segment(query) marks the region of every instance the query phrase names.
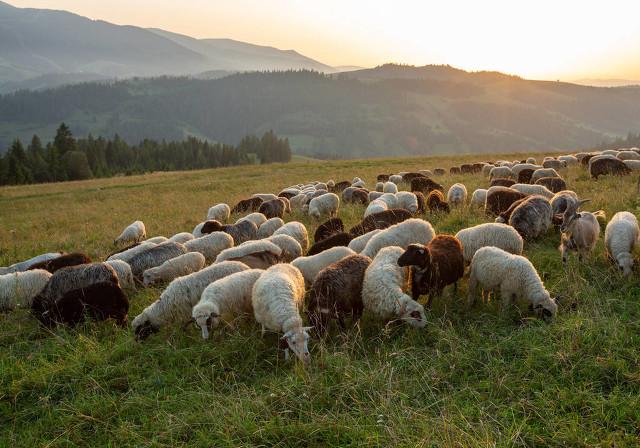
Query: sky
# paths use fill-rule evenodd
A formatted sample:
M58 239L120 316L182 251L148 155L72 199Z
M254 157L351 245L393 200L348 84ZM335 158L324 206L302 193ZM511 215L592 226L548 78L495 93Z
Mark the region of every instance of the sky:
M528 78L571 80L590 78L640 80L640 0L417 0L369 1L359 0L8 0L14 6L68 10L81 15L114 23L159 28L201 38L228 38L285 49L292 49L332 66L352 65L370 67L387 62L396 62L416 65L447 64L468 70L495 70Z

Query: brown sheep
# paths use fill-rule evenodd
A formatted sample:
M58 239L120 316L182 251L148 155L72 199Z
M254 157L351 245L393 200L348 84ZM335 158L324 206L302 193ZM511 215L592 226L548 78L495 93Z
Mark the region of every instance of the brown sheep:
M479 173L481 172L484 165L484 163L475 163L472 165L473 169L473 173Z
M543 168L552 168L557 170L565 167L565 163L559 160L555 159L550 159L542 162L544 163L542 164Z
M257 226L252 222L248 220L242 220L235 224L222 226L221 231L231 235L233 239L236 246L248 241L257 239Z
M526 198L523 198L518 200L511 204L507 210L501 213L496 217L495 222L500 223L508 223L511 216L513 212Z
M585 168L589 166L589 162L591 158L595 157L598 154L589 154L585 156L580 160L580 162L582 167Z
M605 158L597 160L591 164L590 171L591 177L597 180L599 176L608 174L620 176L627 175L631 173L631 169L626 166L625 163L620 160L611 158Z
M535 170L527 168L520 171L518 175L518 181L517 183L525 184L529 184L531 180L531 178Z
M219 221L215 220L209 220L204 222L202 228L201 226L200 232L204 235L219 231L222 231L223 227L223 226Z
M348 246L352 239L351 235L349 233L341 232L332 235L322 240L315 242L312 247L308 250L307 256L315 255L320 253L333 247L342 246Z
M558 193L559 192L567 189L566 182L562 178L552 177L545 177L537 180L535 184L544 186L550 190L554 193Z
M279 192L278 197L285 198L290 200L290 199L298 194L290 191L284 191L280 193Z
M411 244L398 260L398 266L412 266L412 298L417 301L422 294L428 294L427 307L433 297L442 295L442 291L447 285L454 284L464 275L464 261L462 245L456 237L448 235L439 235L430 241L426 246L419 244Z
M402 181L410 184L411 183L413 179L420 178L425 178L429 177L423 174L424 173L412 172L408 172L410 173L405 173L402 177Z
M29 270L42 269L54 274L58 270L70 266L74 266L91 263L92 261L87 255L80 253L72 253L68 254L64 254L57 258L34 264L29 267Z
M498 215L508 209L514 202L527 196L527 195L516 190L506 187L496 187L487 193L485 209L485 213L489 215Z
M267 219L269 219L277 217L282 219L286 210L286 205L285 200L281 198L277 198L272 200L266 201L261 204L258 210L260 213L264 214Z
M426 199L425 195L421 192L420 191L416 191L414 192L413 192L416 197L418 203L418 207L416 212L417 214L424 213L425 213L427 209L426 206Z
M384 211L372 214L366 217L358 224L349 230L349 234L354 238L361 236L373 230L380 229L385 229L393 225L397 224L413 217L413 216L409 211L402 209L390 209Z
M419 191L428 196L429 193L434 190L439 190L444 192L444 187L431 179L427 178L416 178L411 181L411 191L414 192Z
M323 240L329 237L334 234L339 233L344 231L344 225L343 221L339 218L332 218L319 225L314 234L314 242L318 242Z
M333 186L329 186L329 191L333 193L339 193L343 191L347 188L351 186L351 182L347 181L340 181Z
M253 198L245 199L238 202L232 209L232 213L236 213L249 211L254 212L258 210L263 201L262 199L258 197Z
M354 323L362 316L363 306L361 295L364 275L371 262L371 258L356 253L326 267L316 277L310 290L307 308L308 317L310 322L320 335L326 334L330 321L335 318L343 331L345 327L344 318L350 314Z
M460 166L460 170L462 174L472 174L474 173L474 169L473 164L463 164Z
M451 167L449 171L450 173L450 175L454 175L461 174L461 171L459 167Z
M444 194L439 190L432 190L427 197L426 203L427 207L431 213L435 213L439 212L450 213L450 208L444 197Z
M516 183L514 180L505 178L496 178L491 181L490 186L491 187L495 186L510 187Z
M369 203L369 195L367 190L365 189L358 189L352 192L350 203L366 205Z
M391 175L385 174L379 174L376 179L378 183L379 182L386 182L389 180L390 176Z
M435 168L433 171L434 174L437 175L444 175L446 174L446 170L442 168Z

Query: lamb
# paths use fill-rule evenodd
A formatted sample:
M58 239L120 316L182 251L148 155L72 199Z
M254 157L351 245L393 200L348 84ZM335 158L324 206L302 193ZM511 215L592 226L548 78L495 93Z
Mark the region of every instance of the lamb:
M252 198L258 198L262 199L263 202L272 200L277 199L277 196L275 194L267 193L258 193L252 195Z
M538 195L543 196L548 199L550 199L554 196L554 192L547 189L544 185L534 184L515 184L510 187L514 190L518 191L527 195Z
M457 281L463 277L465 268L462 245L458 239L449 235L439 235L430 241L428 245L411 244L398 260L398 265L402 267L412 266L412 298L417 301L421 294L429 294L428 307L433 296L441 296L444 288L451 284L457 285Z
M246 219L242 219L235 224L231 225L226 225L221 228L221 231L231 236L235 245L238 245L248 241L257 239L257 235L258 231L257 225L251 220ZM266 219L262 222L266 222Z
M338 261L343 258L355 254L355 252L347 247L341 246L337 246L324 251L316 255L301 257L297 258L290 263L294 266L303 274L306 286L310 286L319 272L327 266Z
M107 261L120 260L130 263L130 260L138 254L150 249L151 248L157 246L153 243L140 243L123 251L109 255L107 258Z
M266 221L259 226L257 233L257 238L262 239L266 238L272 235L276 230L284 225L284 221L279 217L275 217Z
M568 255L571 250L577 251L581 261L592 252L599 238L600 230L600 225L597 219L599 217L605 218L605 213L601 210L595 213L585 212L578 212L578 208L583 204L590 200L586 199L569 205L563 215L562 224L560 229L562 233L560 250L563 262L566 263L568 259Z
M476 189L472 194L472 196L470 202L470 206L479 207L480 207L484 208L486 201L487 191L489 190L485 189Z
M490 179L497 178L495 177L502 178L510 178L514 177L514 174L512 170L507 166L500 166L498 167L493 167L490 172L489 175Z
M318 226L314 234L314 242L318 242L329 237L334 234L344 232L344 225L343 221L339 218L330 218L330 219Z
M491 187L487 192L485 207L485 213L489 215L498 215L508 209L512 203L527 196L526 194L511 188L503 187Z
M136 338L140 340L145 339L151 334L159 331L162 327L176 322L182 324L190 322L192 307L197 304L203 292L208 285L220 279L235 273L249 270L248 266L236 261L226 261L221 263L215 264L200 271L174 279L161 294L159 299L147 307L132 321L132 327Z
M426 326L426 319L423 307L403 292L408 288L409 276L409 269L398 266L398 260L404 251L401 247L384 247L373 260L365 272L362 287L362 300L364 309L378 318L384 320L399 319L416 328L420 328Z
M328 193L319 197L313 198L309 203L309 215L315 219L319 219L323 216L327 216L333 217L337 215L340 202L339 197L333 193Z
M452 185L448 191L447 196L447 201L452 207L460 206L464 205L467 195L467 191L465 186L461 183L457 183Z
M31 265L38 263L54 259L61 256L63 254L60 252L50 253L42 254L32 258L12 265L8 267L0 267L0 275L2 275L17 272L22 272L28 270Z
M265 269L279 262L282 254L282 250L279 246L268 240L259 240L246 242L238 246L223 250L216 258L216 263L227 261L239 261L254 269Z
M513 254L520 255L523 251L523 239L517 231L509 225L496 223L485 223L476 226L460 230L455 236L462 244L465 263L470 263L476 251L483 247L490 246L494 246Z
M252 292L252 306L256 321L261 324L263 333L267 330L283 333L281 341L286 344L285 357L287 359L290 348L298 358L306 364L311 360L308 348L309 331L310 327L303 327L300 311L304 302L305 289L304 278L298 269L289 264L278 264L270 268L261 275L255 283Z
M438 190L444 192L444 189L442 185L428 178L416 178L411 181L411 192L419 191L428 196L430 192L434 190Z
M214 282L205 288L198 303L192 308L192 318L201 329L203 339L209 339L209 330L217 328L221 318L231 319L244 314L252 314L252 293L254 285L258 279L265 271L261 269L252 269L231 274Z
M536 314L544 318L550 318L556 316L558 308L555 299L551 298L535 268L529 260L523 256L511 254L497 247L483 247L476 252L471 262L468 293L468 305L473 306L477 298L477 292L479 288L488 291L499 289L502 300L502 307L505 312L514 298L528 301Z
M491 179L490 187L497 186L510 187L516 183L517 182L512 179L500 178L496 178L492 180Z
M369 203L363 215L365 218L370 216L376 214L389 210L387 203L379 199L375 199Z
M214 232L208 235L188 241L184 246L190 252L199 252L205 257L206 263L212 263L221 251L234 246L234 238L226 232Z
M259 212L254 212L238 219L235 224L239 224L245 221L248 221L253 223L256 227L257 228L261 225L266 222L268 218L263 213ZM266 202L269 203L269 201Z
M521 236L526 240L532 240L538 238L548 231L551 226L553 217L553 212L549 200L541 196L534 195L528 197L518 206L514 210L509 220L509 225L516 229Z
M397 208L403 209L408 211L414 215L418 210L418 200L416 195L411 192L401 191L396 194L397 204Z
M80 253L70 253L49 260L36 263L30 266L28 270L41 269L53 273L60 269L65 267L91 263L92 261L87 255Z
M382 231L382 229L376 229L357 237L352 239L348 246L351 249L355 252L358 253L362 252L366 246L366 245L371 238Z
M377 229L384 229L390 226L406 220L412 217L412 214L406 210L400 209L392 209L381 212L372 214L366 217L358 224L350 229L349 232L353 237L361 236L368 232Z
M260 197L253 197L251 198L242 200L237 203L232 209L232 213L239 213L249 211L257 211L263 201Z
M429 193L427 200L427 207L431 213L450 213L450 206L445 200L443 193L439 190L434 190Z
M221 203L211 207L208 211L207 216L207 220L216 220L223 223L228 221L231 213L231 208L225 203Z
M114 241L114 245L127 245L139 242L146 238L146 231L144 223L141 221L135 221L135 222L126 227L123 231Z
M126 262L122 260L109 260L104 262L113 268L116 273L120 286L124 289L135 289L135 283L133 274L130 265Z
M430 223L420 219L409 219L401 223L392 226L386 229L382 232L372 237L367 244L361 254L369 257L373 259L382 248L389 246L398 246L405 249L409 244L415 243L426 244L434 237L435 233Z
M535 184L535 182L539 179L546 177L561 177L554 168L539 168L534 171L531 177L530 182Z
M272 242L282 249L281 261L285 263L289 263L295 259L301 256L303 252L302 248L298 242L292 237L288 235L273 235L265 240Z
M567 186L565 181L561 178L551 177L544 177L546 178L541 178L536 181L536 185L541 185L545 187L555 194L560 191L566 190Z
M363 313L362 288L365 272L371 263L371 258L355 254L345 258L324 268L317 276L309 292L307 311L309 321L320 335L326 334L331 319L337 319L341 329L345 328L344 320L345 316L351 315L353 322L357 322Z
M622 176L627 175L631 173L631 169L622 161L613 158L609 159L601 159L594 162L590 163L590 173L591 177L597 180L600 175L613 175Z
M35 270L23 271L0 275L0 312L10 311L16 308L30 308L34 298L42 292L52 275L50 272L40 269Z
M306 227L301 223L296 221L292 221L287 223L274 232L273 236L280 235L288 235L294 238L300 245L303 251L307 251L309 247L309 242L308 233Z
M151 247L148 249L139 253L133 257L128 262L131 267L134 278L141 278L144 272L148 269L159 266L168 260L187 253L190 249L185 245L172 242L167 242ZM197 240L193 240L187 243L188 244L209 237L204 237Z
M342 232L334 234L329 237L317 242L311 247L307 253L307 256L315 255L327 250L333 247L344 246L348 246L348 245L352 239L351 235L348 233Z
M143 273L143 283L146 287L156 284L170 282L176 278L196 272L200 270L204 267L206 261L204 255L198 252L189 252L168 260L158 266L147 269Z
M640 230L636 216L629 212L623 211L615 214L611 220L607 225L605 231L605 245L609 257L617 263L619 268L625 276L631 275L634 261L633 251L640 235Z
M285 203L285 198L277 198L272 200L266 201L261 204L259 208L259 212L265 217L265 221L272 218L277 217L282 219L289 203L288 200ZM255 221L253 222L259 227L264 221L259 223Z
M394 194L398 192L398 189L396 184L392 182L386 182L383 184L383 188L382 192L385 193L394 193Z

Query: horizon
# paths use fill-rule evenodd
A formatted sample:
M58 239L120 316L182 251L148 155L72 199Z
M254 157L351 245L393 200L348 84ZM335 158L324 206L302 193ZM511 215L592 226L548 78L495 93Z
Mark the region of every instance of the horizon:
M358 8L362 1L343 5L331 0L320 7L298 4L290 0L276 0L267 7L254 0L245 0L223 5L212 5L204 0L197 0L187 9L174 0L126 2L122 0L111 2L63 0L13 0L6 3L19 8L63 10L95 20L144 28L157 28L197 38L225 38L297 52L332 67L355 66L367 68L389 63L416 65L448 65L468 71L497 71L529 79L556 80L571 82L609 80L636 81L640 79L640 61L632 56L640 47L640 31L634 25L634 11L640 14L640 4L626 5L620 0L615 0L607 10L594 7L595 2L582 2L570 1L558 6L546 0L525 11L522 6L502 5L498 0L482 5L461 1L446 5L427 5L406 0L401 4L410 8L384 8L385 2L369 3L366 8ZM540 22L545 24L544 32L540 32ZM425 16L429 26L423 27ZM156 14L148 14L153 7Z

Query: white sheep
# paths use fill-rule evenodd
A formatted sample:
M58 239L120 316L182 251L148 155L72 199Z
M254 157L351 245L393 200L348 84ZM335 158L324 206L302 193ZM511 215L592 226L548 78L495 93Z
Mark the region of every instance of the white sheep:
M523 248L523 240L519 233L512 227L508 225L499 223L486 223L460 230L455 236L461 243L463 248L463 255L466 263L470 263L476 251L483 247L490 246L494 246L516 255L522 254Z
M486 176L490 176L490 174L491 170L495 167L493 166L495 165L485 164L482 169L482 175L486 177Z
M361 188L365 188L366 184L363 180L360 180L351 184L352 187Z
M398 189L396 184L392 182L388 181L383 184L383 193L394 193L394 194L398 192Z
M402 175L396 174L395 175L391 175L389 178L389 182L391 182L397 185L401 183L403 180Z
M299 270L290 264L278 264L270 268L261 275L255 283L252 292L252 305L255 319L262 327L263 333L268 330L285 334L280 339L286 342L288 347L285 351L285 357L288 358L288 350L291 349L297 357L306 363L311 359L308 348L309 331L310 327L304 327L300 313L304 303L305 288L304 279Z
M490 179L497 178L510 178L514 177L514 174L510 167L506 166L499 166L497 167L493 167L490 171L489 175Z
M543 167L534 163L530 163L526 162L528 163L519 163L513 166L512 171L516 180L519 176L520 172L526 169L529 169L534 170L543 168Z
M536 181L544 177L556 177L561 178L561 177L554 168L539 168L534 171L532 175L530 180L531 184L535 184Z
M270 241L263 239L264 240L248 241L238 246L224 250L216 257L216 263L233 260L243 262L251 268L258 269L265 269L281 261L282 249L277 245Z
M500 290L503 311L507 309L514 299L522 299L527 301L532 305L534 312L542 317L554 317L557 313L557 304L546 289L535 268L529 260L523 256L511 254L497 247L484 247L476 251L471 263L469 276L468 305L472 307L476 300L479 288L485 291Z
M326 250L318 254L310 256L298 257L290 263L297 268L302 274L305 280L305 285L310 286L319 272L326 267L348 256L356 254L355 252L347 247L341 246L337 246Z
M33 264L44 262L60 257L63 254L59 252L52 253L47 253L39 255L27 260L20 262L14 264L8 267L0 267L0 275L2 275L16 272L20 272L28 270Z
M309 203L309 215L315 219L319 219L324 216L328 216L332 217L337 216L340 203L339 197L333 193L326 193L321 196L313 198Z
M572 155L563 155L558 157L558 160L564 162L566 166L572 166L577 165L579 161L578 161L577 157L576 157Z
M129 245L137 243L145 239L146 237L146 231L144 223L141 221L135 221L135 222L126 227L123 231L114 241L114 245Z
M46 286L52 274L45 270L37 269L0 275L0 312L9 311L18 308L30 308L33 300Z
M449 188L447 195L447 201L452 207L459 206L463 206L466 200L467 196L467 190L465 186L460 183L456 183Z
M234 246L234 241L232 236L224 232L211 232L213 233L186 242L184 245L189 252L198 252L203 254L208 264L214 261L220 252Z
M295 259L301 256L303 252L301 246L296 239L288 235L283 234L281 235L273 235L265 240L272 242L282 249L281 260L285 263L289 263Z
M563 221L561 227L561 244L560 248L563 262L567 261L569 251L574 250L578 252L581 261L593 251L600 235L600 225L597 219L599 217L605 218L605 213L601 210L595 213L589 212L578 212L578 208L584 203L590 200L582 200L577 203L569 204L563 215Z
M392 193L384 193L376 200L378 200L382 201L386 203L389 209L397 208L398 206L398 202L396 194Z
M259 198L263 200L264 202L269 201L275 199L277 199L277 196L275 194L271 194L263 193L262 194L258 193L259 194L254 194L253 193L252 198Z
M128 263L132 259L137 255L157 245L156 244L147 242L143 242L136 246L129 249L112 255L108 257L107 261L116 260L122 260Z
M268 220L267 219L265 215L259 212L254 212L238 219L235 223L236 224L237 224L243 221L248 221L253 222L256 226L258 228L264 223Z
M211 207L208 211L207 216L207 220L216 220L222 223L226 223L229 218L231 213L231 209L227 203L221 203Z
M148 269L143 272L143 285L148 286L160 283L170 282L178 277L184 276L200 270L204 267L206 261L204 255L198 252L190 252L168 260L159 266Z
M273 218L269 219L262 224L260 226L258 229L257 238L262 239L266 238L272 235L276 230L284 225L284 221L278 217Z
M514 189L528 195L539 195L543 196L548 199L550 199L556 194L544 186L535 184L513 184L510 188Z
M147 307L132 322L133 331L137 338L143 339L166 325L174 323L184 324L190 320L192 307L197 303L206 287L217 280L237 272L249 270L249 267L239 262L225 262L216 264L199 271L173 280L162 293L159 299Z
M369 203L381 197L384 193L380 191L370 191L368 195L368 199Z
M109 265L113 268L116 273L121 288L126 289L135 289L135 283L133 273L130 265L125 261L118 259L113 260L108 260L104 262Z
M472 196L470 202L470 206L479 207L484 207L486 202L487 191L489 191L486 189L476 189L472 194Z
M361 254L373 259L382 248L389 246L397 246L406 249L409 244L421 244L425 245L434 237L435 233L430 223L423 219L409 219L389 227L381 232L373 236L366 245Z
M371 238L381 232L382 232L382 229L377 229L367 233L356 238L352 239L348 246L352 250L357 253L361 253L364 249Z
M305 226L301 223L297 221L290 221L278 229L273 233L273 236L278 235L288 235L294 238L300 245L304 253L308 250L309 246L309 239L307 230Z
M623 163L630 169L634 171L636 171L640 170L640 160L624 160Z
M418 201L416 196L413 192L401 191L396 194L397 203L396 207L402 209L406 210L413 214L417 213L418 207Z
M404 293L410 286L409 267L402 267L398 265L398 258L405 252L401 247L392 246L381 249L365 272L362 287L362 298L364 309L380 319L385 320L399 319L416 328L425 327L426 319L423 306Z
M194 235L188 232L183 232L176 234L169 238L169 241L176 242L182 244L183 244L195 238Z
M199 301L192 309L192 318L201 329L203 339L209 339L209 330L217 328L221 318L230 321L239 316L253 313L252 302L252 292L255 282L265 271L261 269L252 269L235 273L220 279L207 286L203 292Z
M378 192L382 193L384 190L384 182L377 182L376 184L375 191Z
M388 210L389 208L386 202L383 201L378 198L371 201L368 205L364 212L364 217L366 217L370 215Z

